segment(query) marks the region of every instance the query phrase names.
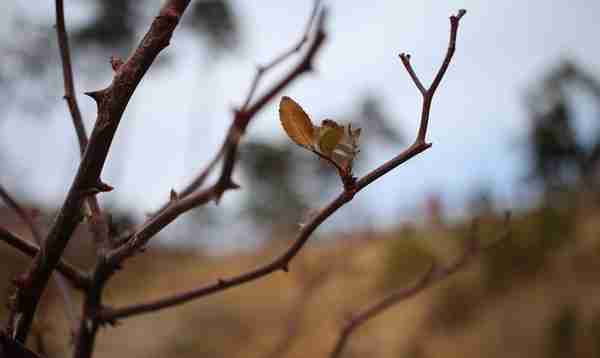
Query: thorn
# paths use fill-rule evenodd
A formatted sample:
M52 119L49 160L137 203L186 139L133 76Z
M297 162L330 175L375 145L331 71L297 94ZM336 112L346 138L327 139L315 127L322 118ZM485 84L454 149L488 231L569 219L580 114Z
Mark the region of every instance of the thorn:
M221 278L220 277L217 281L219 286L225 286L227 283L227 281Z
M91 187L84 189L83 188L80 192L83 197L92 196L90 195L95 195L102 192L109 192L115 189L111 186L107 184L100 181L99 181Z
M289 273L289 265L290 264L286 263L282 266L282 270L286 273Z
M100 180L97 184L96 182L96 188L101 192L109 192L113 190L114 189L112 186L105 183L101 181Z
M170 194L170 201L173 202L178 201L179 197L177 192L173 189L171 189Z
M241 186L236 183L232 181L228 181L225 186L225 189L228 190L236 190L241 188Z
M117 72L119 69L124 63L124 62L120 57L116 56L111 56L110 59L110 63L113 70L113 71Z
M90 97L96 101L98 104L101 101L104 94L104 91L102 90L96 90L98 91L94 91L84 92L84 94Z
M216 188L215 196L214 199L215 205L219 205L221 198L224 193L224 190L222 189Z

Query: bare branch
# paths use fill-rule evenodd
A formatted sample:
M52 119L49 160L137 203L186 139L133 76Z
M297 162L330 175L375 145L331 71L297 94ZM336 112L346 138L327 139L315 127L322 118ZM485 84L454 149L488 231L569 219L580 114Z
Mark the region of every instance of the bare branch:
M43 241L43 237L41 232L31 216L7 191L1 184L0 186L0 197L9 207L15 211L20 218L26 225L31 232L34 239L38 245L41 245ZM67 318L73 325L75 321L75 309L69 288L64 278L60 274L53 274L53 277L58 288L65 305L64 308Z
M266 73L296 53L300 51L309 38L310 32L317 17L321 1L319 0L315 0L314 3L311 14L301 37L297 43L288 50L278 56L265 65L258 66L256 73L245 101L241 108L242 111L248 108L261 80Z
M67 103L78 140L81 155L83 155L88 142L86 131L75 93L68 38L65 25L63 0L55 0L56 22L56 29L63 70L64 87L65 91L64 98Z
M351 318L342 330L338 338L334 349L329 358L335 358L340 357L345 346L350 336L354 330L371 318L382 312L396 303L414 296L428 286L432 278L435 271L435 265L432 264L426 273L419 278L416 283L391 294L380 301L366 308Z
M85 291L90 285L89 279L85 273L71 264L63 260L60 260L56 268L64 277L68 279L72 287ZM31 242L19 237L0 226L0 239L29 257L35 257L39 251L39 247Z
M395 157L366 175L351 186L345 186L343 191L304 226L290 247L272 261L258 268L230 278L220 279L213 283L188 291L146 303L137 304L121 308L107 308L98 313L98 319L105 322L113 322L118 319L159 310L177 305L261 278L279 270L288 271L291 260L296 256L306 243L316 228L340 208L353 199L354 195L379 178L431 146L418 138L415 143ZM240 132L235 132L229 149L226 153L221 179L212 187L180 201L174 205L172 210L167 209L141 229L125 246L113 252L109 257L109 261L114 261L115 266L145 245L149 238L148 234L141 235L146 232L152 235L166 225L161 217L170 222L179 215L180 211L191 205L207 202L212 199L220 197L223 183L232 184L230 177L235 159L237 142L249 119L246 115L255 113L255 108L270 99L270 93L275 93L284 86L280 83L245 112L239 112L235 122L239 124L232 128ZM433 91L428 100L423 103L421 128L424 120L428 117ZM314 43L309 52L316 51Z
M94 129L74 180L63 205L40 251L26 275L27 286L17 291L14 317L18 320L17 324L9 324L10 327L15 327L15 331L9 333L20 342L24 342L29 332L35 311L42 293L45 288L52 271L56 266L82 215L81 211L83 202L89 195L110 190L110 186L101 182L100 177L111 144L125 109L137 86L160 52L167 46L183 12L189 4L190 0L172 0L166 2L138 47L129 58L115 73L112 83L105 89L88 93L98 104L98 115Z
M56 28L63 70L64 85L65 93L64 97L67 102L73 123L79 142L79 148L82 157L87 146L88 140L81 113L78 104L74 86L73 75L70 52L64 17L64 8L62 0L55 0L56 22ZM96 195L92 195L86 200L92 216L88 222L96 245L100 251L111 245L107 221L105 217L102 213Z
M466 14L466 10L463 9L459 10L457 15L452 15L450 18L451 28L448 48L444 59L432 83L428 89L425 88L414 71L410 62L411 55L402 52L399 56L411 78L423 96L423 107L420 126L417 138L417 143L426 143L426 135L428 126L430 109L433 97L450 63L456 48L456 38L460 19Z
M413 81L422 95L426 97L427 91L422 84L420 80L416 74L410 62L410 55L405 53L402 53L398 56L401 58L402 62L410 76Z
M16 212L19 217L26 225L31 232L34 239L39 246L42 241L43 237L41 232L37 226L34 222L30 214L12 197L4 187L0 183L0 199L5 202L6 205Z
M507 239L509 235L508 223L510 216L506 215L506 230L500 237L491 244L484 247L480 246L479 241L475 236L476 230L475 221L471 230L472 236L469 241L465 250L459 259L454 263L447 267L438 266L434 261L427 272L412 285L401 289L368 306L357 313L347 322L341 331L336 342L334 349L330 355L330 358L337 358L341 357L343 351L352 333L362 325L371 319L397 304L413 297L432 285L461 270L476 257L484 251Z
M247 111L254 96L260 82L266 73L270 71L289 58L304 48L310 37L311 31L314 27L319 14L321 0L315 0L312 10L304 31L299 41L289 49L276 57L267 64L258 66L255 76L250 86L250 88L242 106L238 112L242 113ZM209 163L184 189L179 192L179 197L182 198L186 197L202 187L209 175L223 157L226 151L229 140L229 135L213 159ZM234 124L234 122L227 133L232 133ZM163 210L168 206L167 202L159 211Z

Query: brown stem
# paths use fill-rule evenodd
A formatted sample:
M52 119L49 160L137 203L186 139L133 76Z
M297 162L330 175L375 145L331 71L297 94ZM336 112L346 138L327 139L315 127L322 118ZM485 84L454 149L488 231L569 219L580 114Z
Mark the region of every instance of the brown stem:
M394 292L354 314L341 330L333 350L329 357L332 358L337 358L341 357L343 351L352 333L369 320L382 313L397 304L415 296L430 286L459 271L463 268L482 252L493 247L507 239L510 233L508 229L496 240L489 245L484 247L480 246L479 241L476 237L476 223L474 222L471 232L471 237L467 247L459 259L454 263L447 267L438 266L433 262L428 271L417 280L412 286L406 287ZM505 224L508 228L509 215L507 214Z
M434 265L431 265L430 269L414 284L391 294L380 301L364 309L355 315L350 319L342 330L336 342L335 347L330 356L330 358L336 358L340 357L347 342L353 332L360 326L370 319L399 302L414 296L428 286L431 281L434 271Z
M72 68L68 38L65 25L63 0L55 0L56 22L56 29L61 58L63 70L64 87L65 91L64 98L67 103L78 140L81 155L83 155L88 142L86 131L75 94Z
M88 140L80 109L77 102L77 98L75 92L68 37L65 24L64 15L64 6L62 0L55 0L56 22L56 29L63 71L64 87L65 93L64 98L67 103L71 116L75 131L78 137L80 153L82 157L88 144ZM97 199L95 195L91 195L86 201L91 213L91 217L88 221L94 242L100 251L110 246L110 240L107 220L102 213Z
M60 260L56 268L70 283L72 287L85 291L89 287L90 281L85 273L71 264L63 260ZM0 239L29 257L35 257L39 251L39 247L31 242L19 237L0 226Z
M0 186L0 198L12 209L13 209L30 230L34 239L39 247L43 241L43 235L31 216L8 192L1 184ZM69 288L64 277L62 277L60 273L52 275L64 302L64 308L67 319L73 326L75 323L75 309Z
M253 98L257 88L264 75L269 71L293 55L300 51L309 38L310 32L317 17L321 2L320 0L315 0L313 6L311 14L305 27L305 29L299 41L289 49L278 56L265 65L258 66L256 73L245 101L240 110L246 110L250 104L250 103Z
M417 143L425 143L431 105L435 93L450 63L456 48L456 40L460 19L466 14L466 10L463 9L459 10L457 15L452 15L450 18L451 28L448 48L444 59L432 83L428 89L425 89L412 67L410 63L410 55L402 52L399 56L409 75L423 96L423 107L420 126L417 138Z
M183 12L189 4L190 0L172 0L167 2L154 20L149 30L129 59L116 71L112 83L105 89L88 93L98 104L98 116L87 147L74 180L63 205L39 253L26 274L27 286L17 290L14 318L17 322L9 322L8 326L15 329L10 335L20 342L24 342L30 330L37 305L50 276L60 259L66 246L82 216L81 210L84 201L89 195L113 189L100 181L100 175L113 139L125 109L137 86L160 52L167 46Z

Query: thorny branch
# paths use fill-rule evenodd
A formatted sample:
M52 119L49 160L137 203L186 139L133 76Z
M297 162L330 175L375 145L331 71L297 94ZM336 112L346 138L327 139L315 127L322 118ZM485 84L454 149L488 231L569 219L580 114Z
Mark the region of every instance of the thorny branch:
M427 288L462 269L474 259L482 252L502 242L506 241L510 233L508 226L510 216L507 214L505 222L506 230L501 236L489 245L482 247L479 240L473 236L467 244L467 247L459 259L451 265L447 267L440 266L436 262L432 262L427 272L420 277L416 282L409 286L392 293L376 302L366 307L355 314L349 319L340 332L333 350L330 355L330 358L340 358L345 347L352 333L369 320L398 304L415 296ZM474 236L476 229L475 222L470 232Z
M5 202L6 205L16 212L16 213L29 229L37 245L41 245L43 241L43 236L38 226L34 221L32 217L8 192L0 183L0 199ZM75 321L75 309L69 288L64 277L62 277L60 273L54 273L53 277L64 302L64 308L68 321L73 325Z
M423 102L420 128L415 142L395 157L369 173L354 183L353 187L347 187L331 202L320 211L303 227L290 247L284 252L269 263L250 271L228 278L220 279L213 283L185 292L176 294L149 302L118 308L106 308L98 313L98 318L105 322L112 322L127 317L151 312L174 306L261 278L279 270L287 272L291 261L301 250L317 227L344 205L353 199L355 195L367 186L379 178L420 153L428 149L432 145L425 142L426 133L431 103L434 94L449 64L454 52L457 32L460 18L465 14L466 10L460 10L457 16L450 16L451 25L450 42L445 59L432 85L426 92ZM219 181L217 185L193 195L200 197L203 202L219 197L218 189ZM226 158L221 178L225 178L226 183L232 184L229 176L233 167L233 161ZM241 113L237 111L236 122L248 119L244 116L237 117ZM255 113L252 109L262 101L258 100L254 106L248 109L248 113ZM235 158L235 146L232 144L233 150L228 152ZM189 197L180 202L188 201L193 197ZM281 85L276 87L271 92L275 92ZM406 55L400 55L404 62ZM115 254L119 254L118 250Z
M82 157L88 144L88 140L80 109L77 102L77 98L75 92L68 38L64 17L64 9L63 0L55 0L56 22L56 30L62 64L65 94L63 98L66 100L70 113L79 144L80 153ZM87 204L91 212L91 216L88 221L90 229L94 239L94 242L101 251L110 245L110 238L108 232L108 224L105 217L102 213L96 195L90 195L87 200Z
M98 104L98 116L88 144L73 182L62 207L41 247L39 252L27 273L24 286L18 289L12 318L7 327L13 327L9 333L10 337L20 342L24 342L28 335L38 303L48 281L76 227L82 218L82 206L85 199L91 195L112 190L110 186L101 182L100 175L113 139L125 109L137 86L157 56L169 43L171 37L184 11L189 4L190 0L171 0L166 2L138 47L126 62L116 70L112 83L105 89L88 93Z

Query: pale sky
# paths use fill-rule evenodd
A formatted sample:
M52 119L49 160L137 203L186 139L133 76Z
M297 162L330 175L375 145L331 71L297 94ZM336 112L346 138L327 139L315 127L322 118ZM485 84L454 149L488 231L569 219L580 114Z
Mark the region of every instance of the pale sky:
M437 191L447 200L450 216L462 213L470 193L479 188L489 188L505 209L523 206L529 190L523 183L526 165L525 147L527 119L522 97L523 91L563 58L572 59L594 74L600 74L600 52L596 35L600 33L600 2L588 0L570 1L339 1L326 1L330 9L327 43L316 62L317 73L303 77L281 94L295 98L314 118L333 117L347 113L359 96L370 90L383 95L386 110L395 118L394 125L410 136L416 131L420 110L420 96L397 57L400 52L410 52L415 70L425 83L429 82L444 56L449 32L448 16L465 7L468 12L461 23L455 57L434 99L429 136L434 147L381 180L356 198L357 204L371 209L378 222L390 224L420 215L424 196ZM117 188L102 198L142 212L151 210L168 198L170 187L180 188L216 151L232 118L231 110L245 95L257 63L263 63L296 41L304 26L311 6L311 1L265 1L233 1L242 22L243 48L217 63L209 63L209 54L183 33L175 33L170 49L172 65L149 73L138 89L122 121L103 178ZM8 184L32 188L47 201L62 201L78 165L76 143L66 107L58 95L51 121L41 125L25 120L17 113L0 126L0 139L10 144L8 154L16 166L14 173L0 173L0 180ZM269 104L249 127L246 139L268 136L287 141L279 125L276 100ZM98 69L105 74L93 83L80 73L86 64L75 63L78 92L92 90L110 81L110 68ZM374 167L404 148L388 146L374 153L363 147ZM95 116L95 109L90 100L80 94L79 98L89 130ZM241 192L225 196L225 205L234 205Z

